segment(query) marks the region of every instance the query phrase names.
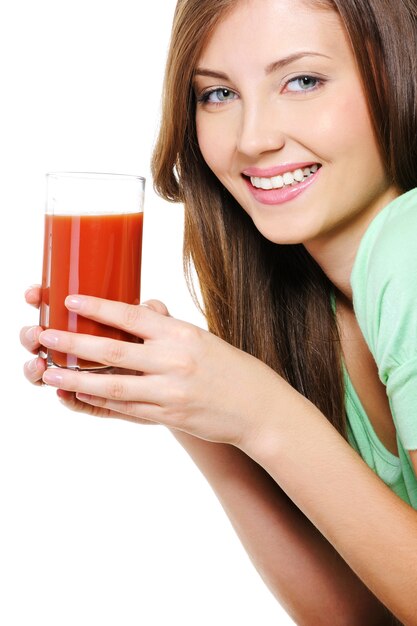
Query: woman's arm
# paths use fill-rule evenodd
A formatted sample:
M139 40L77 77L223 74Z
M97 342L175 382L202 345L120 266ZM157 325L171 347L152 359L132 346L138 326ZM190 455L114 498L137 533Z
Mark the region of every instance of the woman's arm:
M332 547L263 469L239 449L228 444L211 443L179 431L172 431L174 436L189 454L211 485L256 568L272 592L294 621L299 625L342 626L346 624L350 626L383 626L396 623L390 619L389 613L356 576ZM61 400L69 409L81 412L112 416L111 411L80 402L73 393L58 390ZM39 349L38 337L42 329L38 327L29 327L22 330L22 343L30 351L36 353ZM38 385L45 370L44 360L38 358L30 362L34 366L26 370L26 375L31 382Z
M306 407L305 400L292 404L290 422L283 423L278 411L266 430L255 440L246 444L245 451L260 464L290 497L298 507L319 530L368 588L407 626L415 626L417 622L417 513L386 486L313 405Z
M172 431L175 437L189 454L211 485L254 564L274 595L297 624L341 626L345 624L363 626L392 624L389 613L360 581L332 547L291 501L264 470L245 454L234 446L207 442L179 431ZM58 390L61 400L69 409L98 415L119 416L108 410L80 402L73 393ZM39 350L39 336L42 330L39 326L23 328L21 335L22 343L28 351L37 354ZM39 384L45 369L44 359L36 358L25 367L26 376L33 384ZM26 300L37 308L39 304L40 289L36 286L26 292Z
M396 623L388 611L373 595L351 570L332 546L300 511L262 468L240 450L227 444L210 443L178 431L172 431L175 437L187 451L207 479L220 501L249 556L268 587L295 622L300 625L341 626L382 626Z
M120 415L121 419L148 420L211 442L230 444L241 450L267 471L275 481L334 548L369 589L391 612L408 625L417 624L417 512L396 496L369 468L316 407L261 361L235 348L208 332L155 310L156 306L134 306L79 295L67 297L67 307L86 317L123 329L144 339L143 345L48 329L39 336L42 345L128 370L143 372L143 376L89 374L67 370L47 370L43 375L43 381L60 389L76 393L78 400Z

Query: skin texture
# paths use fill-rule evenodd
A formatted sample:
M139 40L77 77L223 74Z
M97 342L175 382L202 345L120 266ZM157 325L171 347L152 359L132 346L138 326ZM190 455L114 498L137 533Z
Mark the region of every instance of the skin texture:
M417 514L382 483L327 421L318 409L263 363L198 327L170 317L164 304L154 300L138 307L72 294L66 300L67 309L142 337L144 344L132 344L38 327L22 328L21 342L34 355L41 344L115 367L115 373L103 375L65 370L46 370L41 358L32 359L25 366L25 375L34 385L43 382L57 388L60 399L71 409L143 423L159 423L169 428L209 476L260 571L298 623L308 623L313 613L322 625L324 608L344 607L337 624L371 624L375 614L382 625L379 600L407 624L416 624L417 606ZM197 113L198 138L203 155L213 171L239 202L263 235L275 243L303 243L351 306L349 276L359 241L371 219L400 191L389 185L375 141L359 76L348 43L335 13L308 10L299 0L244 0L218 25L198 64L202 68L226 74L228 79L198 75L195 86L198 99L210 89L222 89L228 100L199 102ZM249 167L267 168L299 162L320 163L320 174L309 189L290 202L271 207L255 200L241 174ZM289 529L296 518L312 525L311 541L294 564L292 587L275 565L286 523ZM259 483L251 489L237 480L233 486L244 490L243 505L221 482L215 469L231 455L241 463L242 476L249 466L259 468ZM250 508L256 500L258 486L265 497L273 491L277 503L256 522L245 518L245 505ZM338 570L324 603L322 590L301 597L296 582L303 573L311 581L330 581ZM320 86L306 93L291 92L298 76L315 76ZM264 70L278 59L306 50L312 54L267 74ZM276 551L258 545L256 539L263 522L273 534ZM279 515L285 497L286 493L296 507L289 506L286 522ZM38 307L39 288L28 289L26 301ZM359 599L356 607L347 603L347 588ZM294 555L304 533L302 527L293 541ZM304 561L317 553L311 572Z

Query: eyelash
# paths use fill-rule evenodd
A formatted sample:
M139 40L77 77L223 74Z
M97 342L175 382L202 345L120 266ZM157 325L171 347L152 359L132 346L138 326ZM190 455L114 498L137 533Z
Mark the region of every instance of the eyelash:
M204 92L197 97L197 102L200 103L205 104L216 105L223 104L220 102L209 102L209 100L210 96L218 92L225 91L227 91L231 93L231 94L236 93L232 90L224 87L216 87L208 90Z
M223 91L227 91L231 93L237 95L234 91L225 87L216 87L208 90L197 97L197 102L204 105L215 106L222 106L226 102L231 100L226 100L222 102L210 102L209 99L211 95L217 92ZM304 93L309 94L321 88L325 84L326 80L318 77L306 74L302 74L288 80L284 85L284 89L291 83L305 79L309 79L315 81L316 85L311 89L307 90L306 89ZM288 93L298 93L302 94L304 90L297 91L291 91Z
M325 82L324 78L323 80L317 77L306 74L304 75L300 75L288 80L283 87L287 87L290 83L298 81L305 79L313 80L316 84L314 88L304 92L306 93L310 93L322 87ZM300 90L299 94L300 93L301 93L305 90ZM296 92L292 92L290 93L294 93Z

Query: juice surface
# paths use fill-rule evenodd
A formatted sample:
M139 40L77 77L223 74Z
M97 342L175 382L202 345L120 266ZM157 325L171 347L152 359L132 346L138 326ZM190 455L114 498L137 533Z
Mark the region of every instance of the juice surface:
M74 216L70 215L45 215L44 257L42 283L41 326L125 340L136 340L132 336L124 332L84 318L66 309L64 302L67 295L77 293L134 304L140 303L140 284L143 213ZM67 355L54 351L48 351L55 365L88 369L101 366L96 363L87 363L77 359L72 355Z

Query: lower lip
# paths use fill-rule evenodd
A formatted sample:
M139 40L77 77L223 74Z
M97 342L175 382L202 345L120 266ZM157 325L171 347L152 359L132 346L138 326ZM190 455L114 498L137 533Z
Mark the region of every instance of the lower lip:
M256 200L262 204L269 205L276 205L288 202L296 198L310 187L317 179L322 168L319 168L316 173L309 176L309 177L293 186L289 185L279 189L265 190L254 187L249 179L245 177L244 179L249 189L249 190Z

